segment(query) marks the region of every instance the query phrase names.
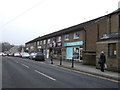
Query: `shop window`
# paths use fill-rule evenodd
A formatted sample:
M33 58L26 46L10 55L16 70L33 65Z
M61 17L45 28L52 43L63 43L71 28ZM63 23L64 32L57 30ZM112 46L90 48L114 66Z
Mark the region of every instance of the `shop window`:
M65 41L69 40L69 35L65 35Z
M57 42L61 42L61 36L59 36L57 40Z
M113 44L108 44L108 56L111 57L116 57L116 52L117 54L116 49L116 43L111 43Z
M44 40L44 44L46 44L46 40Z
M74 39L78 39L79 37L79 32L75 32L74 35Z
M50 39L48 39L48 44L50 44Z

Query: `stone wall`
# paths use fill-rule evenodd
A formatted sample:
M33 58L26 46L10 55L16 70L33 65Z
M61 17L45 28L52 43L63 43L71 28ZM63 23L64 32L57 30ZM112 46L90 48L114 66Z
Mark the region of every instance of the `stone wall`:
M96 68L99 68L99 66L98 62L101 51L104 51L104 53L106 56L106 62L107 68L105 69L112 71L116 71L120 72L120 69L117 67L120 66L120 64L118 60L119 60L118 55L118 40L111 40L109 41L105 41L97 42L97 46L96 55ZM109 57L108 54L108 44L110 43L116 43L117 50L117 54L116 58Z
M86 51L88 52L83 52L83 63L81 64L87 65L91 65L95 66L96 64L96 53L94 52L90 52Z

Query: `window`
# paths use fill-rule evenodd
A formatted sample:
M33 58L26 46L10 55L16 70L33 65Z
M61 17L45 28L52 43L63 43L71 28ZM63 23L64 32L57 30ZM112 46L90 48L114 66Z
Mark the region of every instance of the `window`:
M40 41L41 46L42 45L42 41Z
M59 36L57 40L57 42L61 42L61 36Z
M69 35L65 35L65 39L66 41L69 40Z
M39 41L38 40L37 45L39 45Z
M50 39L48 39L48 44L50 44Z
M108 56L111 57L116 57L116 52L117 54L116 49L116 43L111 43L113 44L108 44Z
M79 32L75 32L74 35L74 39L78 39L79 37Z
M46 44L46 40L44 40L44 44Z

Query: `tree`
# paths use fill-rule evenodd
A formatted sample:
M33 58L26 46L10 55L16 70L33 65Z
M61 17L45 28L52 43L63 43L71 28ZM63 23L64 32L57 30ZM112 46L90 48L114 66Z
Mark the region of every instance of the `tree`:
M0 42L0 47L2 47L2 51L1 49L2 52L9 51L14 45L9 44L11 43L6 42L2 42L1 44Z

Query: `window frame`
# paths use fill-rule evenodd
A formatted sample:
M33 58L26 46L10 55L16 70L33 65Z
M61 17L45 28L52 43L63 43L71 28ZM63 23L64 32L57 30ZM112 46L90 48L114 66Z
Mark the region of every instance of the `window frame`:
M108 46L108 57L112 58L116 58L117 56L117 52L116 43L109 43ZM116 50L116 55L114 55L114 54Z
M69 34L66 34L64 38L65 41L67 41L71 38L69 38ZM69 39L66 38L67 36L68 38Z
M61 42L62 41L62 37L60 36L57 37L57 42Z
M44 39L43 44L46 44L46 40L45 41Z
M47 43L50 44L50 39L49 40L48 38Z
M74 39L79 39L80 35L79 36L79 32L74 32L73 40ZM78 33L78 37L77 35ZM77 33L77 34L76 35L76 33ZM76 36L77 36L77 37L76 38Z

